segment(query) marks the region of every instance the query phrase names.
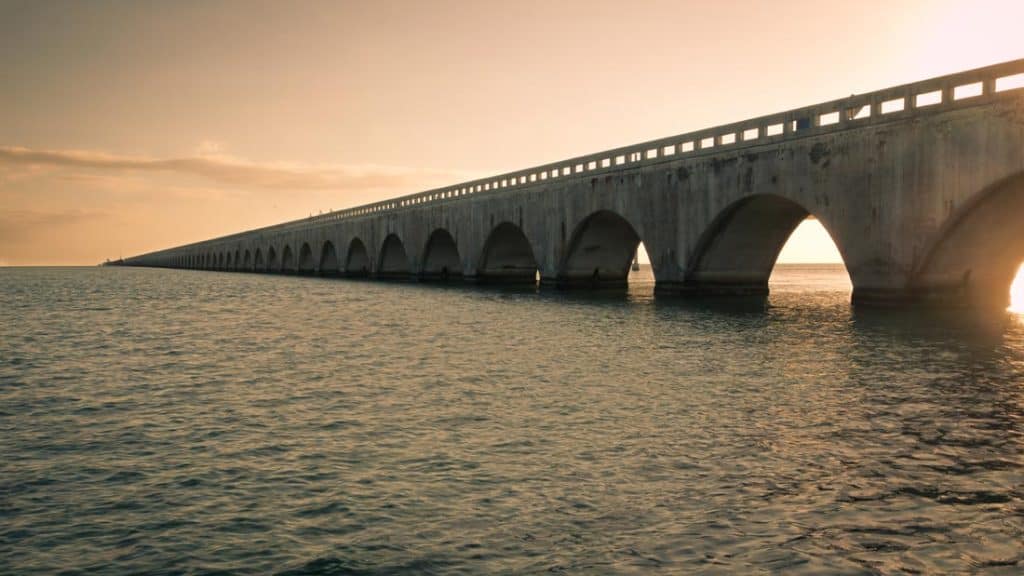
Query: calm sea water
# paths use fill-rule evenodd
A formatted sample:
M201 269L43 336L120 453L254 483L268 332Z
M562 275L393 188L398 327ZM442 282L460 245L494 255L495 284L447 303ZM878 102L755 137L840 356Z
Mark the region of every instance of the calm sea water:
M0 269L0 573L477 574L564 573L953 573L1020 574L1024 567L1024 323L1016 315L852 310L841 267L779 267L768 301L702 302L654 299L650 282L636 282L626 295L571 294L152 269Z

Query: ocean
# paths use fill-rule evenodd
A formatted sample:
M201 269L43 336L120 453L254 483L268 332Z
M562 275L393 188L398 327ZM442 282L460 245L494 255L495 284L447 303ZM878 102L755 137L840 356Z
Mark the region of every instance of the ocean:
M0 574L536 574L540 573L833 574L948 573L1020 574L1024 564L1024 315L956 310L877 310L850 306L850 283L841 265L778 265L768 299L687 300L654 296L650 272L642 269L625 293L588 293L136 268L5 268L0 278Z

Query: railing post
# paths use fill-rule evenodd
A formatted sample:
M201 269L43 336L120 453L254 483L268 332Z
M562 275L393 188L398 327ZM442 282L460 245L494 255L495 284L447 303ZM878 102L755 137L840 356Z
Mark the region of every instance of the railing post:
M983 81L982 96L989 96L995 94L995 86L996 78L992 75L988 75Z

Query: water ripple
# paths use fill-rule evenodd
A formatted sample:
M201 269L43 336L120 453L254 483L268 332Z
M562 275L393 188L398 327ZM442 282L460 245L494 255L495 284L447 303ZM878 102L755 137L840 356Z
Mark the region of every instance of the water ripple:
M795 268L783 272L769 300L698 302L653 298L650 282L617 296L135 269L0 269L0 571L4 573L315 574L734 573L1020 573L1024 568L1024 322L1016 317L852 310L842 270Z

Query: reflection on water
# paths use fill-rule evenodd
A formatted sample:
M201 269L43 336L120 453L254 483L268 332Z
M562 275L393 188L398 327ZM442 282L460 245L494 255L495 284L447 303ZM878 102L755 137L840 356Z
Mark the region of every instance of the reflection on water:
M0 571L15 574L81 572L285 573L289 574L610 573L662 571L669 573L1019 573L1024 567L1024 324L1013 314L852 309L842 267L779 267L768 299L701 301L654 298L652 281L632 283L626 295L438 286L148 269L0 269L0 472Z

